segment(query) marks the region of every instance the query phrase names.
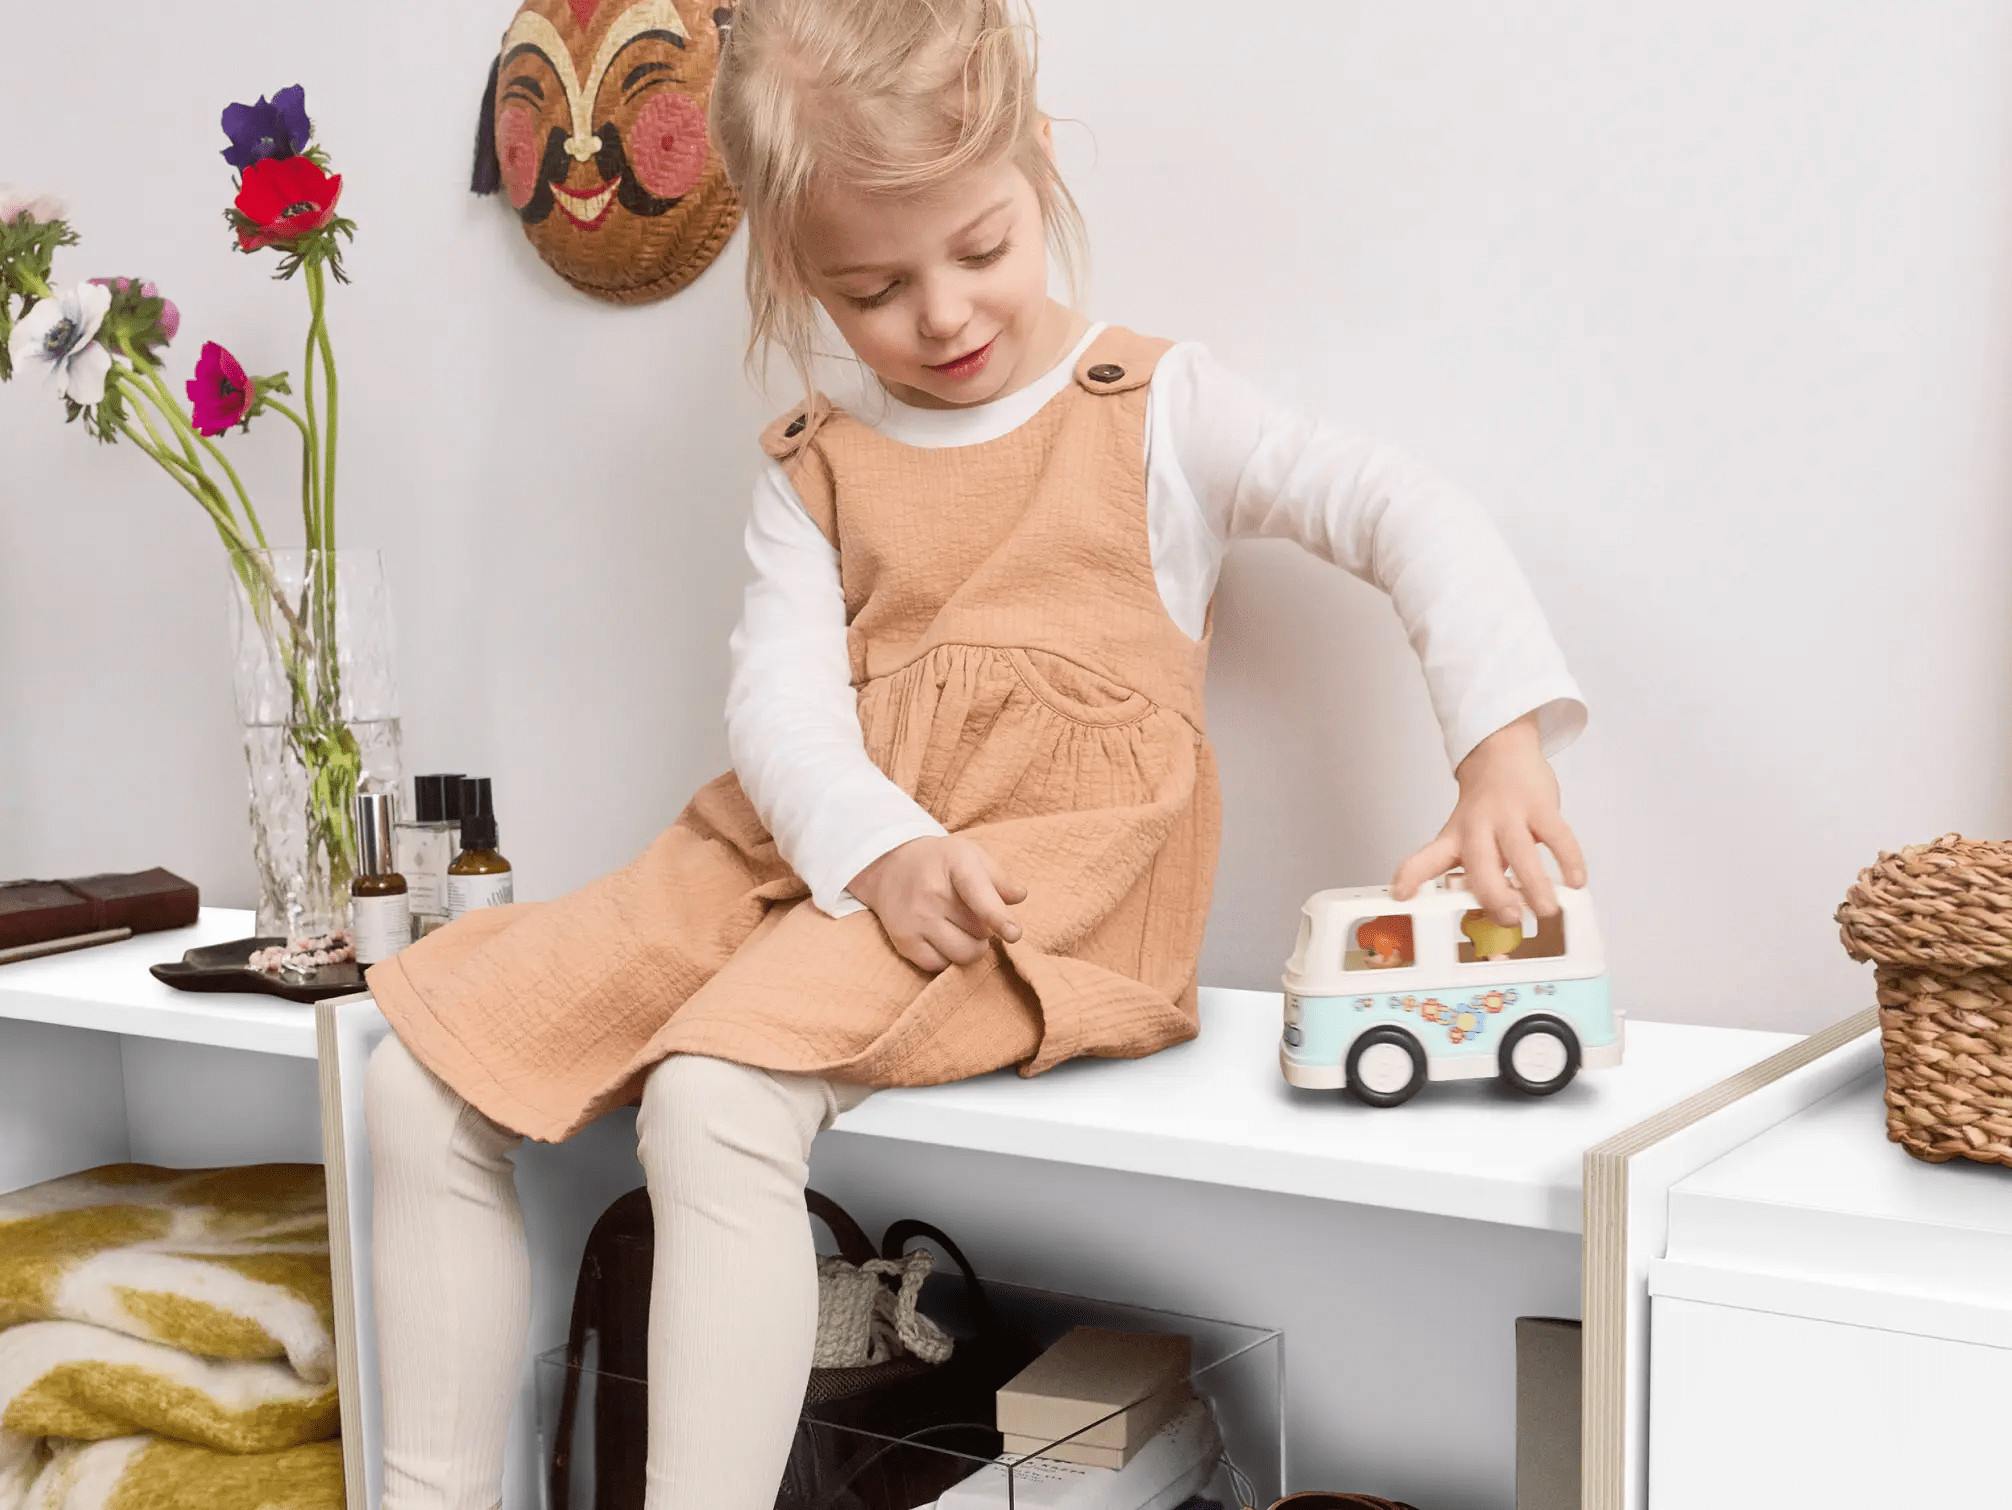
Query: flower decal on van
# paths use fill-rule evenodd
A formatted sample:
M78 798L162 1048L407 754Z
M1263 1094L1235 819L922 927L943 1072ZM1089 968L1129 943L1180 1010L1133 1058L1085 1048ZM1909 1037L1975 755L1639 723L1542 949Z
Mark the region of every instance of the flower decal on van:
M1485 1034L1489 1017L1516 1003L1517 993L1513 990L1495 989L1476 993L1463 1003L1448 1005L1434 1001L1428 1002L1427 1019L1446 1027L1449 1043L1456 1045L1477 1040Z

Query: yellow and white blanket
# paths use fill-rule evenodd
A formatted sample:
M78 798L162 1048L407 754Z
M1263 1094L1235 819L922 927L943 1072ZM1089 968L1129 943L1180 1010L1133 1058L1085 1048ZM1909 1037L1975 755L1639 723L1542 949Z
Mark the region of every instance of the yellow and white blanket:
M132 1165L102 1168L0 1196L0 1510L336 1510L342 1501L326 1213L321 1168L294 1164L189 1172Z
M148 1436L128 1436L96 1442L65 1443L41 1459L10 1499L4 1476L0 1474L0 1505L12 1510L344 1510L344 1493L340 1442L328 1441L271 1453L234 1455Z
M282 1362L203 1359L159 1343L147 1342L84 1323L57 1321L25 1324L0 1332L0 1466L28 1451L27 1443L43 1438L99 1440L147 1431L233 1454L272 1451L333 1437L340 1428L336 1384L308 1384Z
M83 1322L210 1358L244 1360L285 1359L302 1380L322 1385L335 1377L331 1287L323 1174L319 1165L267 1165L183 1172L140 1165L114 1165L0 1195L0 1329L56 1319Z

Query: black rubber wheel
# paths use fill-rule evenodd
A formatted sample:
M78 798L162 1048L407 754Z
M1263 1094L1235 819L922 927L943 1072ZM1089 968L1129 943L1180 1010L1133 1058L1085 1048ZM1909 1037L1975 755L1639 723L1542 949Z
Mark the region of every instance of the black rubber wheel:
M1581 1065L1581 1048L1574 1029L1562 1021L1548 1016L1532 1016L1517 1021L1506 1031L1497 1057L1501 1078L1521 1093L1534 1097L1553 1094L1570 1083Z
M1412 1035L1394 1026L1379 1026L1365 1031L1353 1042L1346 1059L1345 1068L1349 1090L1360 1100L1373 1107L1394 1107L1410 1099L1428 1079L1424 1050Z

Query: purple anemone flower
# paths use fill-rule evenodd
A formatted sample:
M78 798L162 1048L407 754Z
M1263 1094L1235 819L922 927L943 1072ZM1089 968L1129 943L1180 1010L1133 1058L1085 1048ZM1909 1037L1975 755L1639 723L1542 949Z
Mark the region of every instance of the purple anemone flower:
M312 129L304 107L304 87L297 84L278 91L269 102L263 95L253 104L232 103L223 110L220 125L232 144L220 153L231 166L243 170L255 162L270 158L286 159L306 150Z

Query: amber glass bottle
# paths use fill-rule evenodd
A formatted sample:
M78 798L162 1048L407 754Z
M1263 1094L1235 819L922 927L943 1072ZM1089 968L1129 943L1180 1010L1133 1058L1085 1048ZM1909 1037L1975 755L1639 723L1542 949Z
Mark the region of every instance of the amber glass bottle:
M514 900L513 871L509 861L497 850L498 837L490 778L464 778L462 783L461 850L447 869L447 909L450 920L478 908L508 904Z
M411 923L407 882L393 867L395 813L392 793L359 793L355 805L358 851L357 872L350 884L353 941L358 964L368 966L389 957L411 940Z

